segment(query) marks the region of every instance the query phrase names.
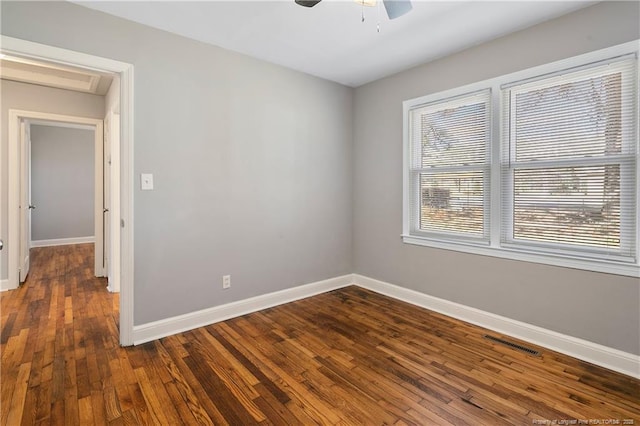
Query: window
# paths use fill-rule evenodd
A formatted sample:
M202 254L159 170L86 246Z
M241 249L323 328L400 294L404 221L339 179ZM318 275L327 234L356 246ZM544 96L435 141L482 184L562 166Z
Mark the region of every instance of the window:
M590 67L584 70L503 88L503 121L506 125L502 151L504 156L503 198L505 209L502 243L528 247L532 249L561 250L579 253L585 256L633 257L635 252L635 200L635 169L634 100L635 96L634 71L635 59L628 58Z
M453 239L467 239L488 242L490 153L490 94L489 90L423 106L410 111L411 129L411 162L410 179L415 190L411 191L411 202L414 218L414 234Z
M445 92L404 102L405 120L404 241L410 243L584 269L638 276L638 213L637 208L638 108L637 42L621 46Z

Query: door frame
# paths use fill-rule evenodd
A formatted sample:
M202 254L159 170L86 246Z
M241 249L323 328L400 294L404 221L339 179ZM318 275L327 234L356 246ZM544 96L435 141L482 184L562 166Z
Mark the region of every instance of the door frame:
M29 121L20 119L18 123L19 131L19 139L18 143L19 151L22 161L20 162L19 175L21 182L26 177L28 185L20 185L19 190L19 200L20 208L18 213L20 218L19 234L19 246L15 248L18 253L19 257L17 265L19 269L18 274L19 283L25 281L27 276L30 263L31 229L31 146L30 134L31 132ZM11 270L15 270L12 263L9 261ZM24 222L21 218L27 218ZM13 207L9 206L10 210Z
M14 235L22 225L20 221L20 198L25 184L22 180L20 170L30 158L22 158L21 154L28 152L20 146L26 142L18 134L22 121L26 122L28 126L34 125L47 125L65 127L89 129L94 131L94 235L95 241L94 274L98 277L105 277L103 262L104 255L102 242L104 225L103 218L103 124L101 119L62 115L51 113L10 109L8 124L9 143L8 152L9 167L8 192L9 197L8 201L9 213L8 217L9 227L8 241L21 241L23 237ZM9 282L10 288L17 288L20 279L16 268L20 264L18 245L12 244L8 245ZM30 247L31 241L26 242Z
M104 229L105 268L108 276L108 285L107 287L110 292L120 292L120 264L116 262L110 260L116 256L114 250L119 250L120 244L119 240L120 236L118 232L119 224L111 220L112 212L116 212L120 211L120 196L119 187L114 180L118 178L112 171L119 168L120 155L119 132L114 132L114 129L120 129L120 114L115 112L113 106L107 112L103 121L104 125L104 148L103 169L105 182L108 182L107 189L103 194L108 211L107 215L108 221Z
M132 64L20 39L0 35L0 45L3 53L39 60L44 60L61 64L118 74L120 78L120 152L118 170L113 169L112 180L119 177L120 212L111 212L112 230L117 228L120 238L120 246L114 249L112 261L120 264L120 294L119 303L120 319L119 323L120 345L129 346L133 344L134 305L134 266L133 178L133 157L134 135L133 117L134 111L134 68ZM10 238L6 242L7 249L15 241ZM8 168L13 169L10 160ZM13 228L10 223L9 230Z

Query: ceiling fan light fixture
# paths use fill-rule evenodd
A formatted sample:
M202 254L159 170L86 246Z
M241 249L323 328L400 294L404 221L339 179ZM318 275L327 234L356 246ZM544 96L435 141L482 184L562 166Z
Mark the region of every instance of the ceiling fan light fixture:
M412 0L381 0L387 13L388 18L392 20L402 16L412 10ZM377 0L352 0L357 4L361 5L362 9L362 23L365 19L364 14L364 6L373 7L380 4ZM323 0L294 0L296 4L306 7L312 7L321 2Z
M318 4L321 0L295 0L295 3L301 6L310 8Z

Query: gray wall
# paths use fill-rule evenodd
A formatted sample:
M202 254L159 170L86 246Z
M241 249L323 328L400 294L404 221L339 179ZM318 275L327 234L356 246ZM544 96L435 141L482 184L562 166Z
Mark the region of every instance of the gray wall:
M37 125L31 125L31 202L37 207L32 212L32 241L65 238L94 236L94 172L95 166L94 161L95 143L93 130Z
M633 353L640 354L640 292L638 279L475 255L403 244L400 238L402 230L402 101L474 82L640 38L638 2L614 3L606 2L577 12L358 88L355 94L354 153L354 270L358 273L449 300Z
M7 279L8 275L7 262L8 252L6 248L8 229L8 129L7 121L9 109L45 112L66 115L72 115L100 119L104 118L104 96L100 96L4 80L0 80L0 170L1 174L0 201L0 215L1 219L0 228L2 237L5 242L5 249L0 252L0 261L2 265L2 273L0 279ZM1 3L0 11L4 12L5 3Z
M66 2L1 2L1 28L2 34L132 63L135 67L134 226L135 291L134 324L144 323L352 272L351 223L352 89L218 48L103 14ZM155 191L139 191L139 173L154 173ZM232 288L221 290L221 275L232 274Z
M402 186L401 101L638 38L638 4L604 3L368 85L353 90L228 51L212 47L66 3L1 2L3 34L133 63L135 67L135 173L154 172L156 191L142 192L135 186L135 324L139 324L355 271L355 272L634 353L640 353L639 283L635 279L405 245L400 242ZM222 274L232 274L232 289L220 291Z

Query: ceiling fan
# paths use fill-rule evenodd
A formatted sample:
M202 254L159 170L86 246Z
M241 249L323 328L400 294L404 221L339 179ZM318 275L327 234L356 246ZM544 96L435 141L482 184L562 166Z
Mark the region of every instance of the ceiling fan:
M395 19L409 12L412 8L411 0L382 0L389 19ZM301 6L312 8L323 0L295 0L295 3ZM374 6L376 2L375 0L354 0L356 3L368 6Z

